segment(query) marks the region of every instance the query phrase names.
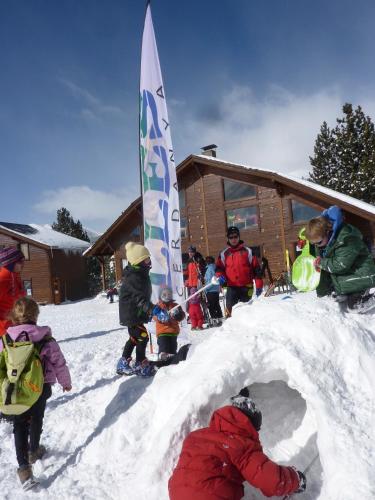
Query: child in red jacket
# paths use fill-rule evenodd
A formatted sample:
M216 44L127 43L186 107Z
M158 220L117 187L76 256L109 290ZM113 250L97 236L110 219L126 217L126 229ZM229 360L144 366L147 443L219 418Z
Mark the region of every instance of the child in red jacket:
M256 488L260 489L265 496L280 496L303 492L306 488L306 480L304 474L291 467L280 466L270 460L263 452L258 433L261 425L262 415L248 395L248 391L245 387L238 396L232 397L232 406L226 406L215 411L212 416L209 427L197 430L188 435L184 442L178 463L169 481L169 494L171 500L219 500L223 499L232 500L240 500L244 495L243 480L247 481Z
M188 310L191 323L191 330L203 330L204 316L201 307L201 303L200 294L196 294L193 298L189 299L189 305ZM193 287L190 290L190 295L191 295L197 292L197 288Z

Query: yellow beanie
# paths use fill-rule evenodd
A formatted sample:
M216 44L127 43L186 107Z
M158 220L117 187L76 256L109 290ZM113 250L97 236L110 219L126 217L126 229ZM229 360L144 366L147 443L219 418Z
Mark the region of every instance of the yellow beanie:
M131 265L136 265L150 257L150 253L148 249L144 246L133 242L128 242L125 246L126 253L127 259Z

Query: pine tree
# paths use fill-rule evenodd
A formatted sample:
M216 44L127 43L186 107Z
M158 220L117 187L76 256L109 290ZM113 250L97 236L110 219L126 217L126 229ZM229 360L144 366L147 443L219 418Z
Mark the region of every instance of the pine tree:
M324 122L317 137L314 149L314 157L310 157L310 162L313 168L309 180L319 184L375 205L375 129L370 117L365 115L359 105L354 112L351 103L346 103L343 107L344 118L338 118L336 127L330 130L326 122Z
M69 211L63 207L57 210L57 216L56 214L57 221L52 224L52 229L53 229L67 235L86 241L90 241L86 231L84 231L81 222L78 220L75 222Z
M57 210L56 218L57 220L52 225L52 229L67 235L86 241L90 241L88 236L81 223L79 220L75 221L68 210L63 207ZM90 296L97 294L101 288L101 269L99 261L96 257L88 257L86 260L86 272L89 291Z

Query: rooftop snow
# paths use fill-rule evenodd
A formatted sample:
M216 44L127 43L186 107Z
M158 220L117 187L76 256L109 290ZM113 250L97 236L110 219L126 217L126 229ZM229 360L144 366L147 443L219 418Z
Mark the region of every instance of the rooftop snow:
M297 182L318 192L326 194L370 213L375 214L375 206L339 192L319 185L315 183L293 176L280 173L276 171L247 165L230 162L226 160L213 157L209 157L205 155L196 155L198 157L215 161L242 168L251 169L269 174L274 174L280 177Z
M64 234L54 230L49 224L43 225L31 224L27 225L10 223L4 222L0 222L0 229L3 228L19 236L27 238L34 241L48 246L54 248L68 250L86 250L90 245L90 243Z

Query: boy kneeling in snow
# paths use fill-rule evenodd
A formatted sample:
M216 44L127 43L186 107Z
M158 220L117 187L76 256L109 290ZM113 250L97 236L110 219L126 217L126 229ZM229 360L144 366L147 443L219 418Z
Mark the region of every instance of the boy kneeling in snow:
M241 394L248 394L248 389L243 389L240 394L232 398L232 406L226 406L214 412L208 427L190 433L184 441L180 457L176 467L169 481L169 492L171 500L219 500L223 499L236 500L243 498L244 492L243 481L247 481L256 488L260 489L265 496L279 496L303 492L306 488L306 480L303 473L287 466L280 466L273 462L263 453L258 434L262 420L262 415L250 398Z
M178 305L177 303L173 301L173 292L171 287L165 285L160 287L158 307L162 310L168 311L170 316L169 321L160 321L157 316L152 317L156 323L156 332L159 351L159 359L165 359L176 354L177 352L177 338L180 331L179 321L181 321L185 318L185 314L181 307L176 308L175 310L169 313L171 309Z

